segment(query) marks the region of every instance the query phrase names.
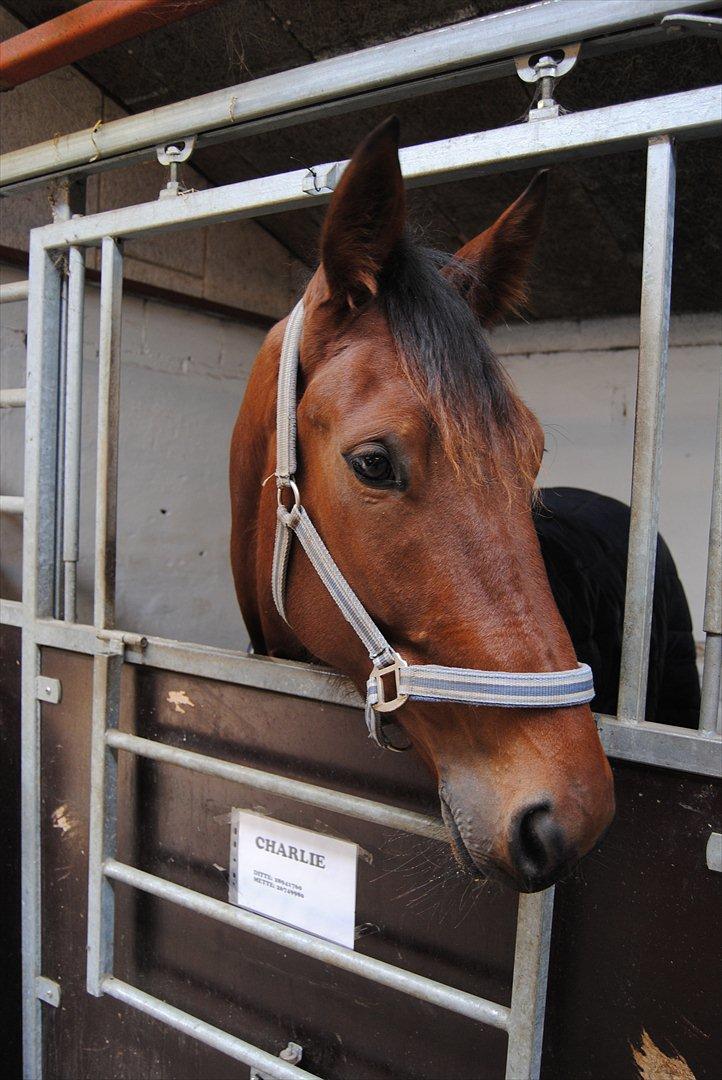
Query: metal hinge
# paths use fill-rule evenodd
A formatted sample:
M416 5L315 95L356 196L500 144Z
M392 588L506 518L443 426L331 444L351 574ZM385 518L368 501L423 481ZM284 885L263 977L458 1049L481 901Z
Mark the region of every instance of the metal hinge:
M280 1059L289 1064L295 1065L299 1064L302 1059L303 1053L303 1048L298 1044L290 1041L285 1048L278 1055ZM252 1067L250 1074L249 1080L272 1080L264 1073Z
M36 678L36 698L47 703L58 704L62 696L62 687L59 679L41 675Z
M578 42L563 46L559 46L547 51L527 54L515 58L517 74L522 81L529 83L540 82L540 92L528 114L528 120L537 120L557 117L560 112L560 107L554 98L556 80L567 74L576 64L581 46Z
M162 165L169 167L169 180L165 187L160 190L158 199L171 198L184 193L189 190L181 185L179 177L179 165L190 158L194 148L196 140L196 136L189 136L173 142L156 146L156 154L158 162Z

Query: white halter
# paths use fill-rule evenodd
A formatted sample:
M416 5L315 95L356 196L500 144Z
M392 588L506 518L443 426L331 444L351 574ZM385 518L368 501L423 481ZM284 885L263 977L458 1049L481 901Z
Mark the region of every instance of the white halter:
M344 617L362 641L370 657L372 668L367 685L366 720L370 735L382 748L395 749L384 734L382 714L396 710L408 700L461 702L470 705L537 708L560 708L588 702L594 697L593 676L588 664L579 663L574 670L524 673L455 668L436 665L408 665L386 640L340 571L301 504L299 490L294 479L297 466L296 443L296 388L304 310L302 299L289 315L281 352L277 396L277 466L275 475L278 491L277 525L273 560L272 581L273 599L281 617L286 619L284 600L287 568L292 535L297 537L314 568ZM395 696L387 699L383 679L393 675L395 686ZM288 510L282 503L282 490L290 488L295 504Z

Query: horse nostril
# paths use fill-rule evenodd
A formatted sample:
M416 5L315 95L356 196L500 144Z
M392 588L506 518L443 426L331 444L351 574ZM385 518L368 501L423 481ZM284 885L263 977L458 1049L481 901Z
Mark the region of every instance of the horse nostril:
M541 888L552 881L556 875L569 861L570 852L562 831L555 819L549 803L541 803L521 811L511 832L510 851L512 861L525 887L530 889Z

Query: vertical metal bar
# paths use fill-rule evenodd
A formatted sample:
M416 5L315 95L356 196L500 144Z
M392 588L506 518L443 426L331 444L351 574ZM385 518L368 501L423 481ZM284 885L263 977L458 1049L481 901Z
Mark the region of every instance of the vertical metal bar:
M673 141L668 135L650 139L648 146L640 330L630 528L618 714L624 720L644 721L645 711L657 539L661 458L665 406L674 219L675 179L675 159Z
M113 626L115 615L115 594L118 452L122 283L122 257L119 242L107 236L102 242L98 392L97 472L96 491L94 624L99 629Z
M57 389L61 275L36 235L30 233L26 419L25 423L25 510L23 542L23 595L21 745L21 882L23 1042L23 1072L26 1080L39 1080L42 1076L42 1006L36 994L36 979L41 972L40 714L40 704L36 695L36 679L40 671L40 654L35 631L36 618L52 615L54 589Z
M540 1074L554 899L554 887L540 893L520 895L518 911L508 1048L505 1076L507 1080L537 1080Z
M706 592L703 625L706 636L699 729L703 731L713 732L717 729L720 709L720 694L722 678L722 377L719 391L711 515L709 538Z
M77 622L77 566L79 555L79 528L83 358L84 297L85 293L85 255L82 249L71 246L68 251L68 310L65 433L64 511L62 556L64 569L63 616L66 621Z
M91 747L87 964L87 989L90 994L101 996L103 976L112 972L114 925L114 888L102 872L104 858L115 856L117 811L116 802L117 766L116 754L105 743L106 728L118 726L123 650L122 643L100 640L94 660ZM97 631L113 626L115 610L115 573L120 378L120 348L122 281L122 258L118 242L106 237L102 245L101 276L95 543L94 621Z
M117 821L117 754L105 745L105 730L119 726L120 686L123 661L122 645L108 643L100 647L104 650L94 657L90 776L88 920L87 925L87 991L96 996L102 995L102 979L113 972L114 922L114 887L102 870L104 860L116 855Z
M61 555L63 538L64 496L65 422L67 363L67 333L68 299L67 258L64 254L59 257L62 262L63 274L61 284L59 334L58 384L56 406L57 413L56 430L57 447L56 452L56 494L54 588L53 614L56 619L61 617L63 604L63 567Z

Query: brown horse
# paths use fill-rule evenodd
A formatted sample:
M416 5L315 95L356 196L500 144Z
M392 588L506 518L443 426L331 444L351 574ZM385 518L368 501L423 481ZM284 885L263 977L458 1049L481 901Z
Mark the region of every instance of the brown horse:
M331 201L323 230L321 264L307 287L300 357L298 418L299 480L305 507L344 575L385 636L408 662L507 671L550 671L574 668L575 652L550 590L532 517L532 495L544 443L540 424L520 400L488 345L484 330L523 302L525 277L543 214L545 178L542 173L492 227L464 246L453 259L417 247L405 234L405 197L398 157L398 122L392 119L375 130L357 149ZM529 892L549 885L596 842L614 814L613 783L589 706L515 709L408 701L395 715L437 779L442 811L458 861L471 873L496 874ZM286 586L286 624L277 612L271 594L272 547L276 520L276 490L262 483L275 469L275 403L284 320L271 330L256 360L234 432L231 446L232 566L240 605L255 651L291 659L316 659L348 675L363 693L369 667L367 652L334 603L297 543L294 547Z

